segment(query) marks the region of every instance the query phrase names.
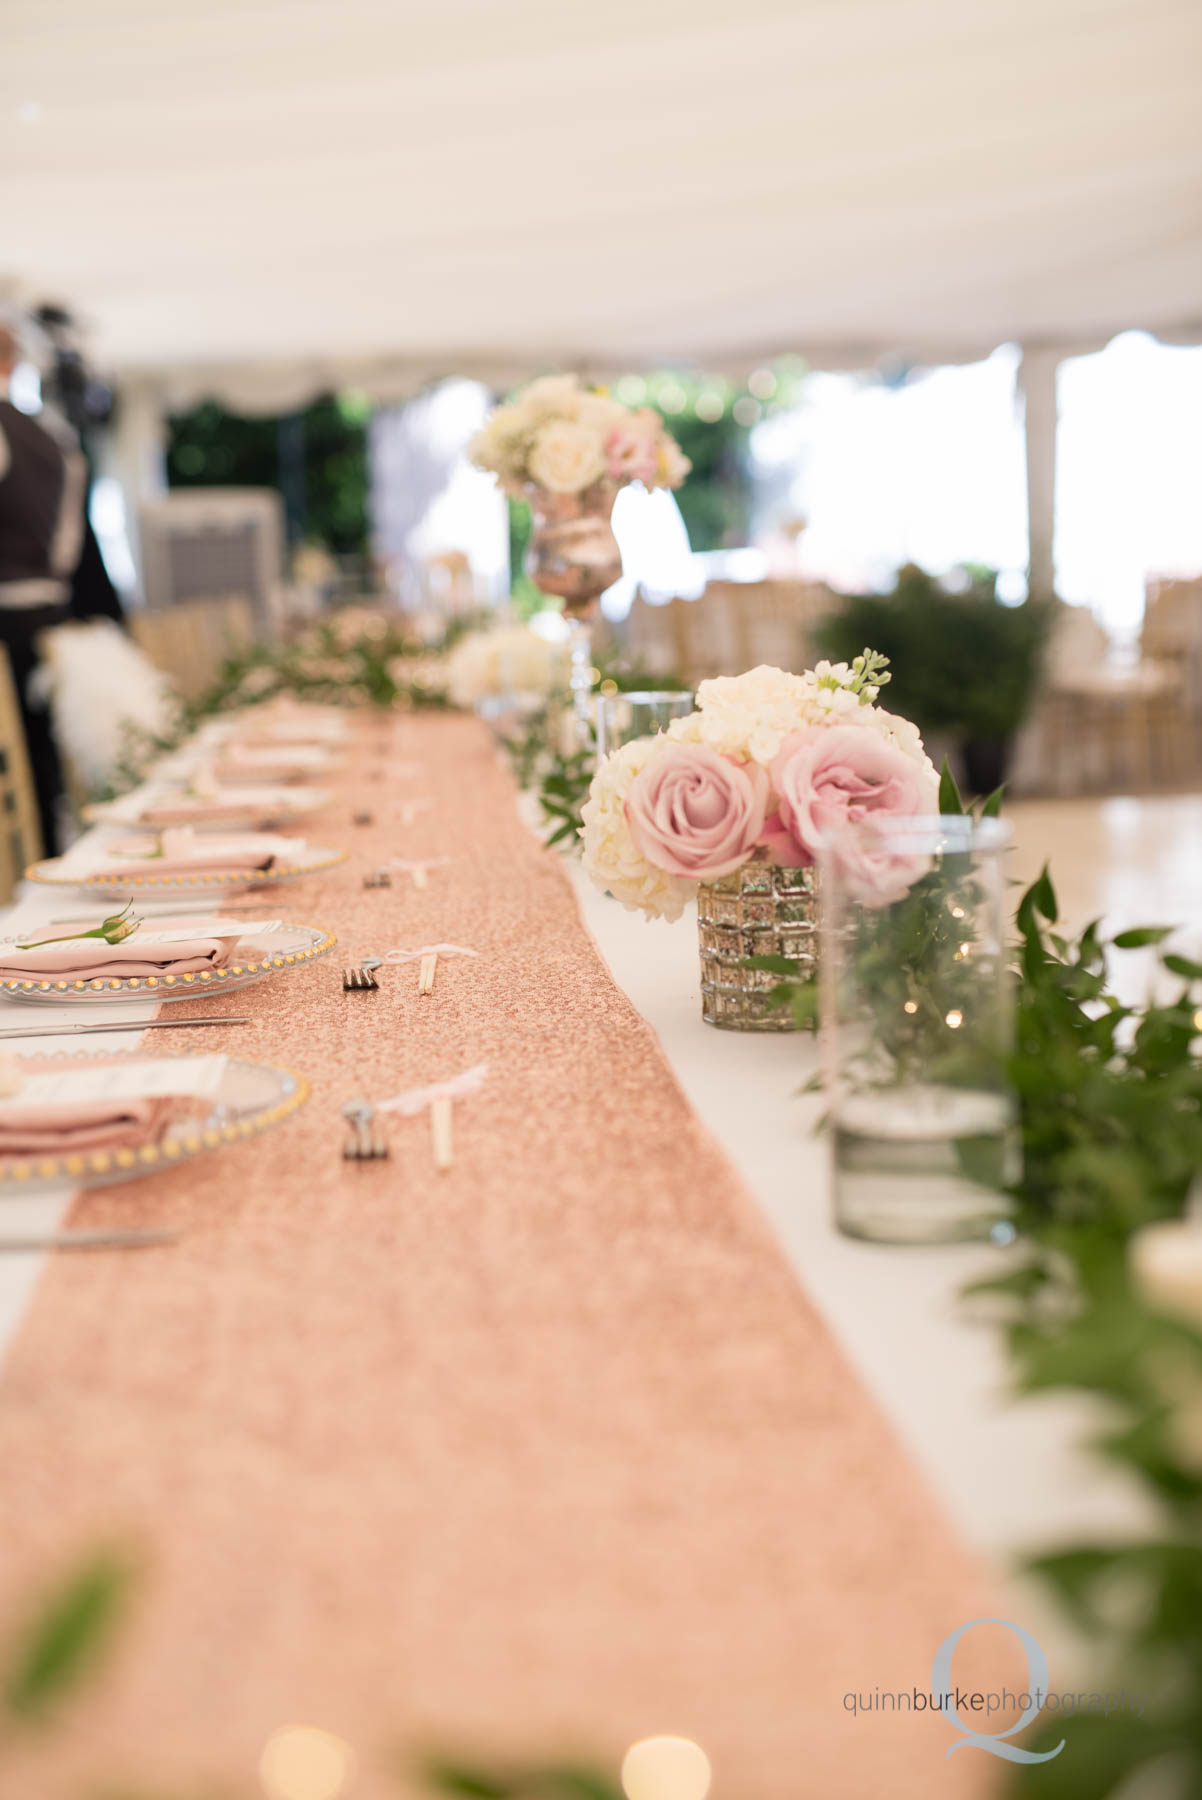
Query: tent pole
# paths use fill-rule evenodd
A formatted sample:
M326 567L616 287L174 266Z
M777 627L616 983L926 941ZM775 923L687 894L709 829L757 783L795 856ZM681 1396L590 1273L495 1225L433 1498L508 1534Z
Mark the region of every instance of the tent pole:
M1054 544L1056 452L1058 416L1057 399L1057 372L1063 353L1050 347L1023 345L1018 378L1024 413L1028 515L1028 590L1030 597L1048 601L1055 597Z
M143 503L161 497L167 490L165 452L166 448L165 403L157 383L131 379L121 384L117 417L106 448L105 471L118 481L124 497L127 536L139 581L143 582L138 511Z

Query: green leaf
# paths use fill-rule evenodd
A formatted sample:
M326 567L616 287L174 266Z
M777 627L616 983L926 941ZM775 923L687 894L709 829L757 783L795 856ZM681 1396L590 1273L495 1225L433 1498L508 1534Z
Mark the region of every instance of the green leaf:
M509 1800L519 1792L511 1781L477 1768L448 1760L436 1759L426 1764L424 1772L427 1784L437 1792L464 1797L464 1800Z
M939 810L941 815L950 816L962 815L964 811L963 801L955 778L945 757L940 771L939 792Z
M1001 784L982 803L980 817L985 818L997 818L1001 812L1005 791L1005 785Z
M109 1644L133 1576L131 1565L115 1552L103 1551L70 1576L30 1622L19 1640L4 1678L4 1700L7 1711L17 1718L33 1718L43 1713L81 1679Z
M1161 958L1164 968L1190 981L1202 979L1202 963L1193 960L1175 953L1168 953Z
M1112 941L1115 947L1122 949L1132 949L1160 943L1170 936L1176 928L1171 926L1163 927L1146 927L1129 929L1117 934Z

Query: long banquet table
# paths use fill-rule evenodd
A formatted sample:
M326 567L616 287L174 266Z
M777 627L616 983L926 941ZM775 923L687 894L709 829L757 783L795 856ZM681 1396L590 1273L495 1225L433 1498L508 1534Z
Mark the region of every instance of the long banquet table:
M225 1049L301 1070L313 1084L310 1103L276 1132L160 1175L75 1199L72 1226L170 1222L184 1234L169 1250L54 1257L9 1307L24 1312L0 1373L0 1619L96 1542L130 1542L145 1568L119 1655L46 1746L21 1791L51 1800L128 1778L175 1793L208 1779L252 1795L261 1745L282 1723L310 1722L341 1734L359 1750L361 1800L397 1793L398 1750L425 1744L533 1757L573 1751L613 1769L628 1742L659 1731L696 1737L713 1759L718 1800L955 1795L992 1791L998 1765L977 1753L947 1759L947 1726L920 1714L848 1715L846 1693L928 1686L934 1649L959 1624L998 1611L998 1600L790 1268L761 1214L675 1080L654 1034L615 984L583 922L567 875L519 821L513 787L482 725L456 716L360 721L345 793L306 835L350 849L346 864L274 895L265 911L331 928L341 941L332 959L236 996L252 1023L235 1032L171 1032L170 1052ZM396 1122L389 1161L344 1163L342 1103L444 1079L486 1060L484 1088L457 1105L454 1168L435 1173L424 1119ZM413 966L386 968L377 994L343 994L342 963L434 941L475 947L478 957L442 961L434 994L420 1000ZM390 855L448 858L425 887L363 888L363 876ZM419 777L373 779L402 758L421 764ZM434 802L403 825L402 803L416 793Z

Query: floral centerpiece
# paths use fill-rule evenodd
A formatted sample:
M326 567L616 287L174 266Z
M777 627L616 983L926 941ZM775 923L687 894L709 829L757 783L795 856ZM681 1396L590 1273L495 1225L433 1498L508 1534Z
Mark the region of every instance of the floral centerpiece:
M629 909L675 920L696 897L702 960L703 1017L717 1025L748 1029L788 1029L792 1019L765 999L778 978L745 965L751 956L785 956L803 972L817 972L816 859L822 840L846 820L937 812L938 777L915 726L876 704L887 677L883 658L867 650L851 664L822 662L801 676L768 667L700 683L695 711L671 723L665 733L625 744L601 762L583 810L584 866L594 881ZM856 881L865 904L883 904L908 886L914 872L868 852Z
M521 499L540 489L555 495L579 495L599 486L613 490L636 479L648 487L678 487L692 467L653 408L630 409L606 392L586 387L573 375L539 377L521 390L515 399L496 408L470 446L470 455L477 466L496 475L506 492Z
M603 592L622 576L621 554L610 522L617 490L636 480L649 487L678 487L692 467L653 408L630 409L608 393L585 386L573 375L536 378L511 401L496 408L469 448L475 465L494 474L509 495L529 501L534 520L527 569L538 589L561 599L571 628L571 689L582 742L588 720L592 682L592 655L586 624Z

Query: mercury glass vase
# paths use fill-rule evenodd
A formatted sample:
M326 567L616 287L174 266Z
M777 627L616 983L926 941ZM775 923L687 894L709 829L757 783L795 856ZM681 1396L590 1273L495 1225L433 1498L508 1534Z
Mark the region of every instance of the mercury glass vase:
M722 1029L763 1032L797 1030L791 1007L772 1004L769 997L782 981L781 974L746 967L748 958L768 955L786 957L797 964L800 978L816 979L818 970L817 876L815 869L786 867L754 859L730 875L699 886L697 899L703 1021Z
M526 570L540 591L561 598L570 633L570 684L579 740L588 742L591 734L591 698L593 675L590 624L601 596L622 574L621 553L610 523L618 486L609 481L600 481L578 493L558 493L531 484L526 491L533 517L533 531L527 555Z

